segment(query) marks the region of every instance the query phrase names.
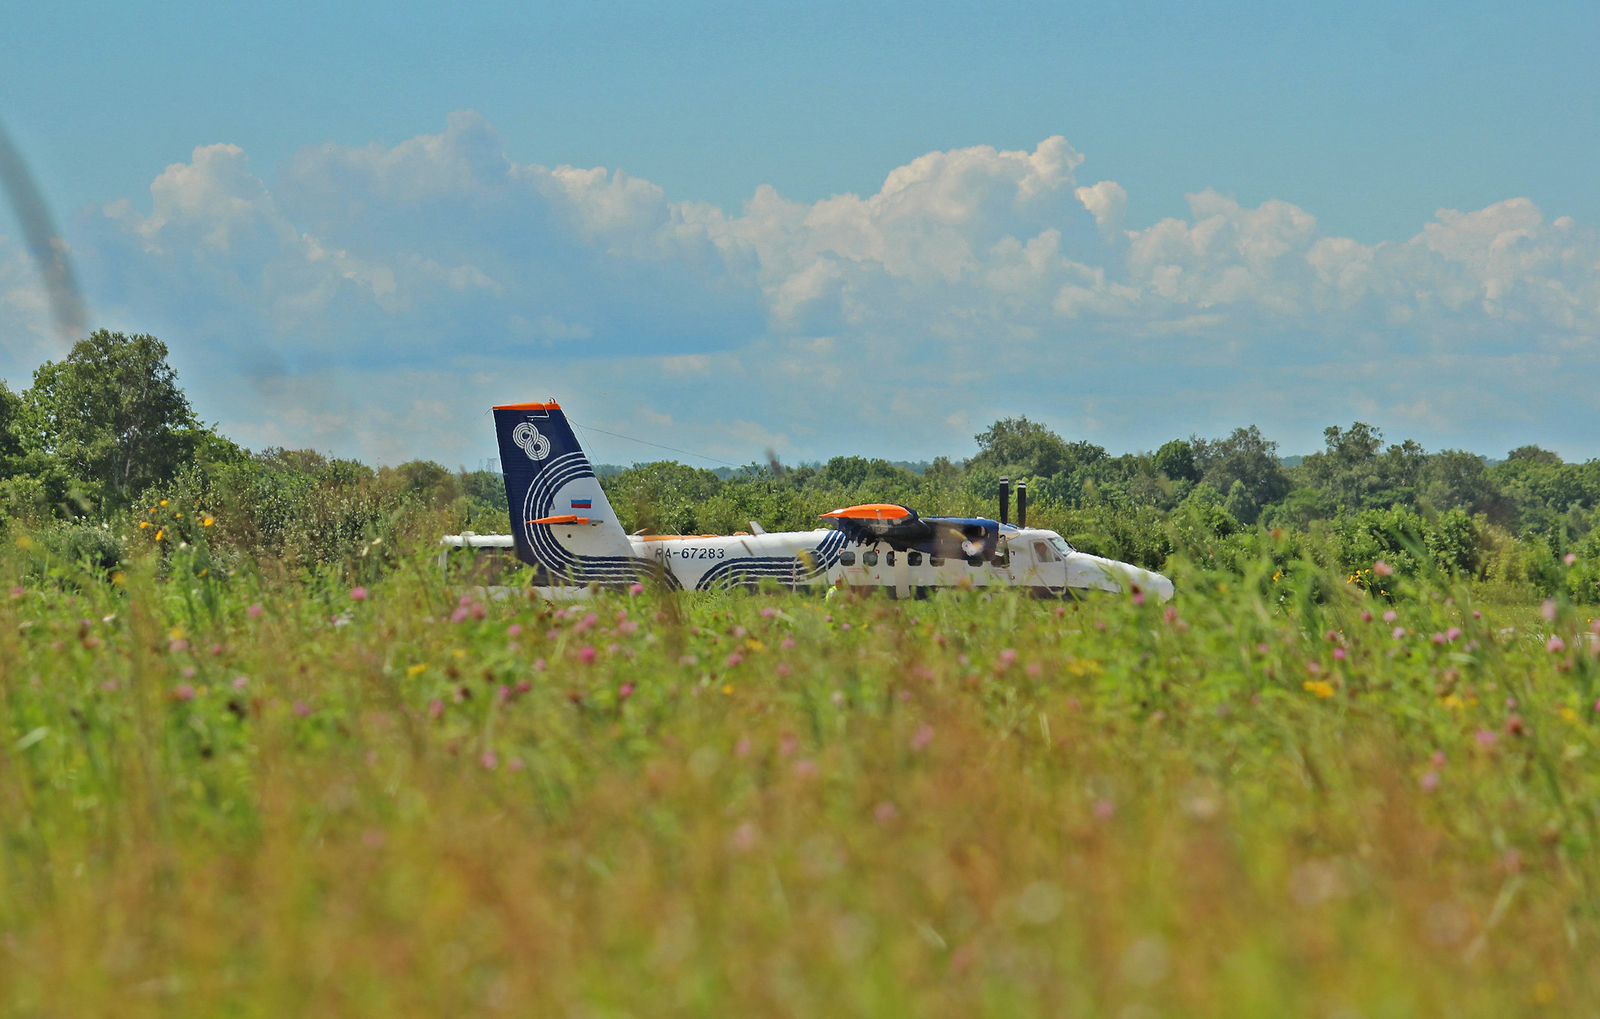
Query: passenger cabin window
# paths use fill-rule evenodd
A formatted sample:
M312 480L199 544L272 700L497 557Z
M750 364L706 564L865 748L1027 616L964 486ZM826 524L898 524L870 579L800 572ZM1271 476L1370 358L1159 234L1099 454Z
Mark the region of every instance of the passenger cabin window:
M917 551L911 551L907 553L907 562L909 566L918 566L922 564L923 555Z
M867 566L877 566L879 559L878 551L869 551L863 554L862 559L863 564Z
M945 564L945 560L943 557L935 556L929 556L929 565L933 567L941 567Z
M853 566L856 561L856 554L852 551L841 551L839 558L839 563L843 566Z
M979 555L968 557L967 561L969 565L974 568L980 567L984 564L984 560L980 553Z
M896 553L892 550L886 553L885 560L886 565L891 566L895 566L895 557Z

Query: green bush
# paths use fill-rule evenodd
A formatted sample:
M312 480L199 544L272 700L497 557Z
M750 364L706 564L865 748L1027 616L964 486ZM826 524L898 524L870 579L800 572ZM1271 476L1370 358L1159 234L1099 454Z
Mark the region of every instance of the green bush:
M127 550L120 536L107 525L76 521L52 521L14 535L13 542L21 552L22 576L40 579L72 580L93 577L106 578L126 564Z

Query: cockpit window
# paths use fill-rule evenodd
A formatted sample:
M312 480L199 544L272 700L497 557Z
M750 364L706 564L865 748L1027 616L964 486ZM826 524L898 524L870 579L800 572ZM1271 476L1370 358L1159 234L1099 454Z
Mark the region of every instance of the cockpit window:
M1072 548L1064 539L1057 535L1052 535L1049 539L1050 544L1060 553L1064 556L1070 554L1074 551Z
M1060 557L1054 553L1047 541L1033 541L1033 548L1035 557L1038 562L1045 563L1058 561Z

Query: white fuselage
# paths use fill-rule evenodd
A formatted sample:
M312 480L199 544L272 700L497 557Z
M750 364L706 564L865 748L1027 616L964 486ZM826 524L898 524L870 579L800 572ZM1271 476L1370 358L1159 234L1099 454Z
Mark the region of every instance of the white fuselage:
M1120 592L1135 585L1164 602L1173 595L1173 583L1162 574L1077 551L1051 530L1008 527L1003 537L1003 554L990 559L938 558L918 551L898 552L885 542L840 543L838 531L827 530L720 536L629 536L634 555L661 565L681 588L692 590L741 583L754 585L765 577L788 587L796 584L885 588L903 597L923 589L947 587L1018 587L1058 594L1071 590ZM743 571L743 563L762 563L760 570Z
M885 542L852 543L835 530L704 536L628 536L633 556L662 570L676 587L690 590L742 585L758 586L764 578L784 587L844 585L881 588L905 598L936 588L1009 587L1056 595L1087 591L1121 592L1136 587L1164 602L1173 596L1174 586L1166 576L1126 563L1094 556L1071 548L1055 531L1007 526L1000 556L988 559L938 558L919 552L898 552ZM446 547L511 549L511 535L448 535L441 541ZM545 597L568 598L587 593L587 585L536 587ZM575 525L573 539L583 532ZM441 568L448 552L441 551Z

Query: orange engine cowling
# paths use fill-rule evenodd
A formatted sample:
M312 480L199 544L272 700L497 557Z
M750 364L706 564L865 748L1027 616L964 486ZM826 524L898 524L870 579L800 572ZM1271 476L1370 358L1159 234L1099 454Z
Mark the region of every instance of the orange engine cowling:
M862 520L899 520L914 516L914 512L903 506L892 504L863 504L839 509L819 515L823 518Z

